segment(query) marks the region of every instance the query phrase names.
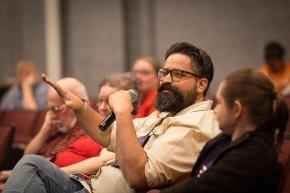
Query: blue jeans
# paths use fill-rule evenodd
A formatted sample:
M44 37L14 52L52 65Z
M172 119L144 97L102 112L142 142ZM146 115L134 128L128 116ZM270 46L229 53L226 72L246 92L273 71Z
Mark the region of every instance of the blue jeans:
M78 182L70 178L66 173L50 162L39 156L35 155L26 155L17 163L11 175L5 185L5 190L4 188L3 193L88 193L88 191Z

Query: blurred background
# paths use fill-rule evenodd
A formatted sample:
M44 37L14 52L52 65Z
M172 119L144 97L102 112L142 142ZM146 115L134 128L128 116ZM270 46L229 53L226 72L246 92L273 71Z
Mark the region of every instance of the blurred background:
M162 64L165 51L173 43L179 41L186 41L194 44L206 50L212 57L215 67L215 77L209 94L214 94L217 86L224 76L233 70L245 67L259 68L264 62L263 51L266 43L273 40L278 41L283 45L286 51L286 59L289 59L290 41L290 0L221 0L217 1L211 0L0 0L0 76L2 85L14 79L9 78L15 76L16 63L23 58L31 59L41 73L45 73L56 79L65 76L77 77L87 88L90 96L95 96L98 83L106 75L111 73L129 71L134 59L144 56L156 57Z
M158 79L155 72L156 62L144 58L149 56L157 59L162 66L164 62L164 55L169 46L176 42L186 41L207 51L213 60L215 73L208 97L214 100L214 96L218 85L226 75L235 70L248 67L259 69L269 77L275 85L277 91L285 96L290 108L290 0L0 0L0 161L0 193L10 173L1 170L12 169L17 161L25 154L37 154L44 156L42 152L49 153L47 157L53 157L63 151L55 147L69 148L70 142L65 138L71 136L80 137L73 133L73 128L77 127L75 114L60 107L64 107L58 96L47 98L47 85L38 79L40 73L44 73L55 80L65 77L76 77L80 82L69 80L63 85L73 90L79 90L81 82L87 89L89 97L83 93L79 98L87 98L93 108L104 116L111 111L108 102L109 95L119 89L129 89L116 85L108 84L109 80L120 84L124 81L133 88L138 87L141 97L138 112L135 117L143 117L149 115L154 109L154 104ZM288 165L290 158L290 122L289 121L280 157ZM28 151L29 144L38 136L47 138L31 146L37 147L39 151ZM122 75L117 75L104 79L109 74L131 71L134 63L135 79L132 74ZM267 66L265 59L265 45L272 41L280 43L271 44L268 50ZM51 120L58 123L48 127L47 125ZM98 86L102 80L108 81L102 85ZM285 192L290 192L289 182ZM51 132L42 132L48 128ZM83 145L87 147L95 147L90 145ZM138 58L143 58L135 63ZM63 140L66 146L62 145Z

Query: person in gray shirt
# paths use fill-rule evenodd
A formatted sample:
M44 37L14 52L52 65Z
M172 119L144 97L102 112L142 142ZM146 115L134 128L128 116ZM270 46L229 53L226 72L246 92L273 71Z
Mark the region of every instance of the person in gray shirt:
M22 60L17 64L17 69L16 84L11 87L4 95L1 101L0 106L0 110L21 110L19 109L28 110L41 110L47 108L47 92L48 88L46 84L39 80L39 76L34 64L27 60Z

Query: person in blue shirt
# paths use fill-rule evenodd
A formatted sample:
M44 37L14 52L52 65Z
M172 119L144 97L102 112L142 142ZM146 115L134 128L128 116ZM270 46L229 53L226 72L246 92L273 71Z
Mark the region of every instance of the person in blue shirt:
M38 73L33 63L27 60L21 60L17 66L16 84L11 87L4 95L0 104L0 110L41 110L47 108L47 92L48 88L47 85L40 81Z

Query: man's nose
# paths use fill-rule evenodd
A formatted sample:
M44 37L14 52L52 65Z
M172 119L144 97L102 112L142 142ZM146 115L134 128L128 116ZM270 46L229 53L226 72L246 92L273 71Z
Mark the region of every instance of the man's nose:
M171 76L169 72L165 77L161 78L160 80L162 83L167 82L168 82L172 83L173 81Z

